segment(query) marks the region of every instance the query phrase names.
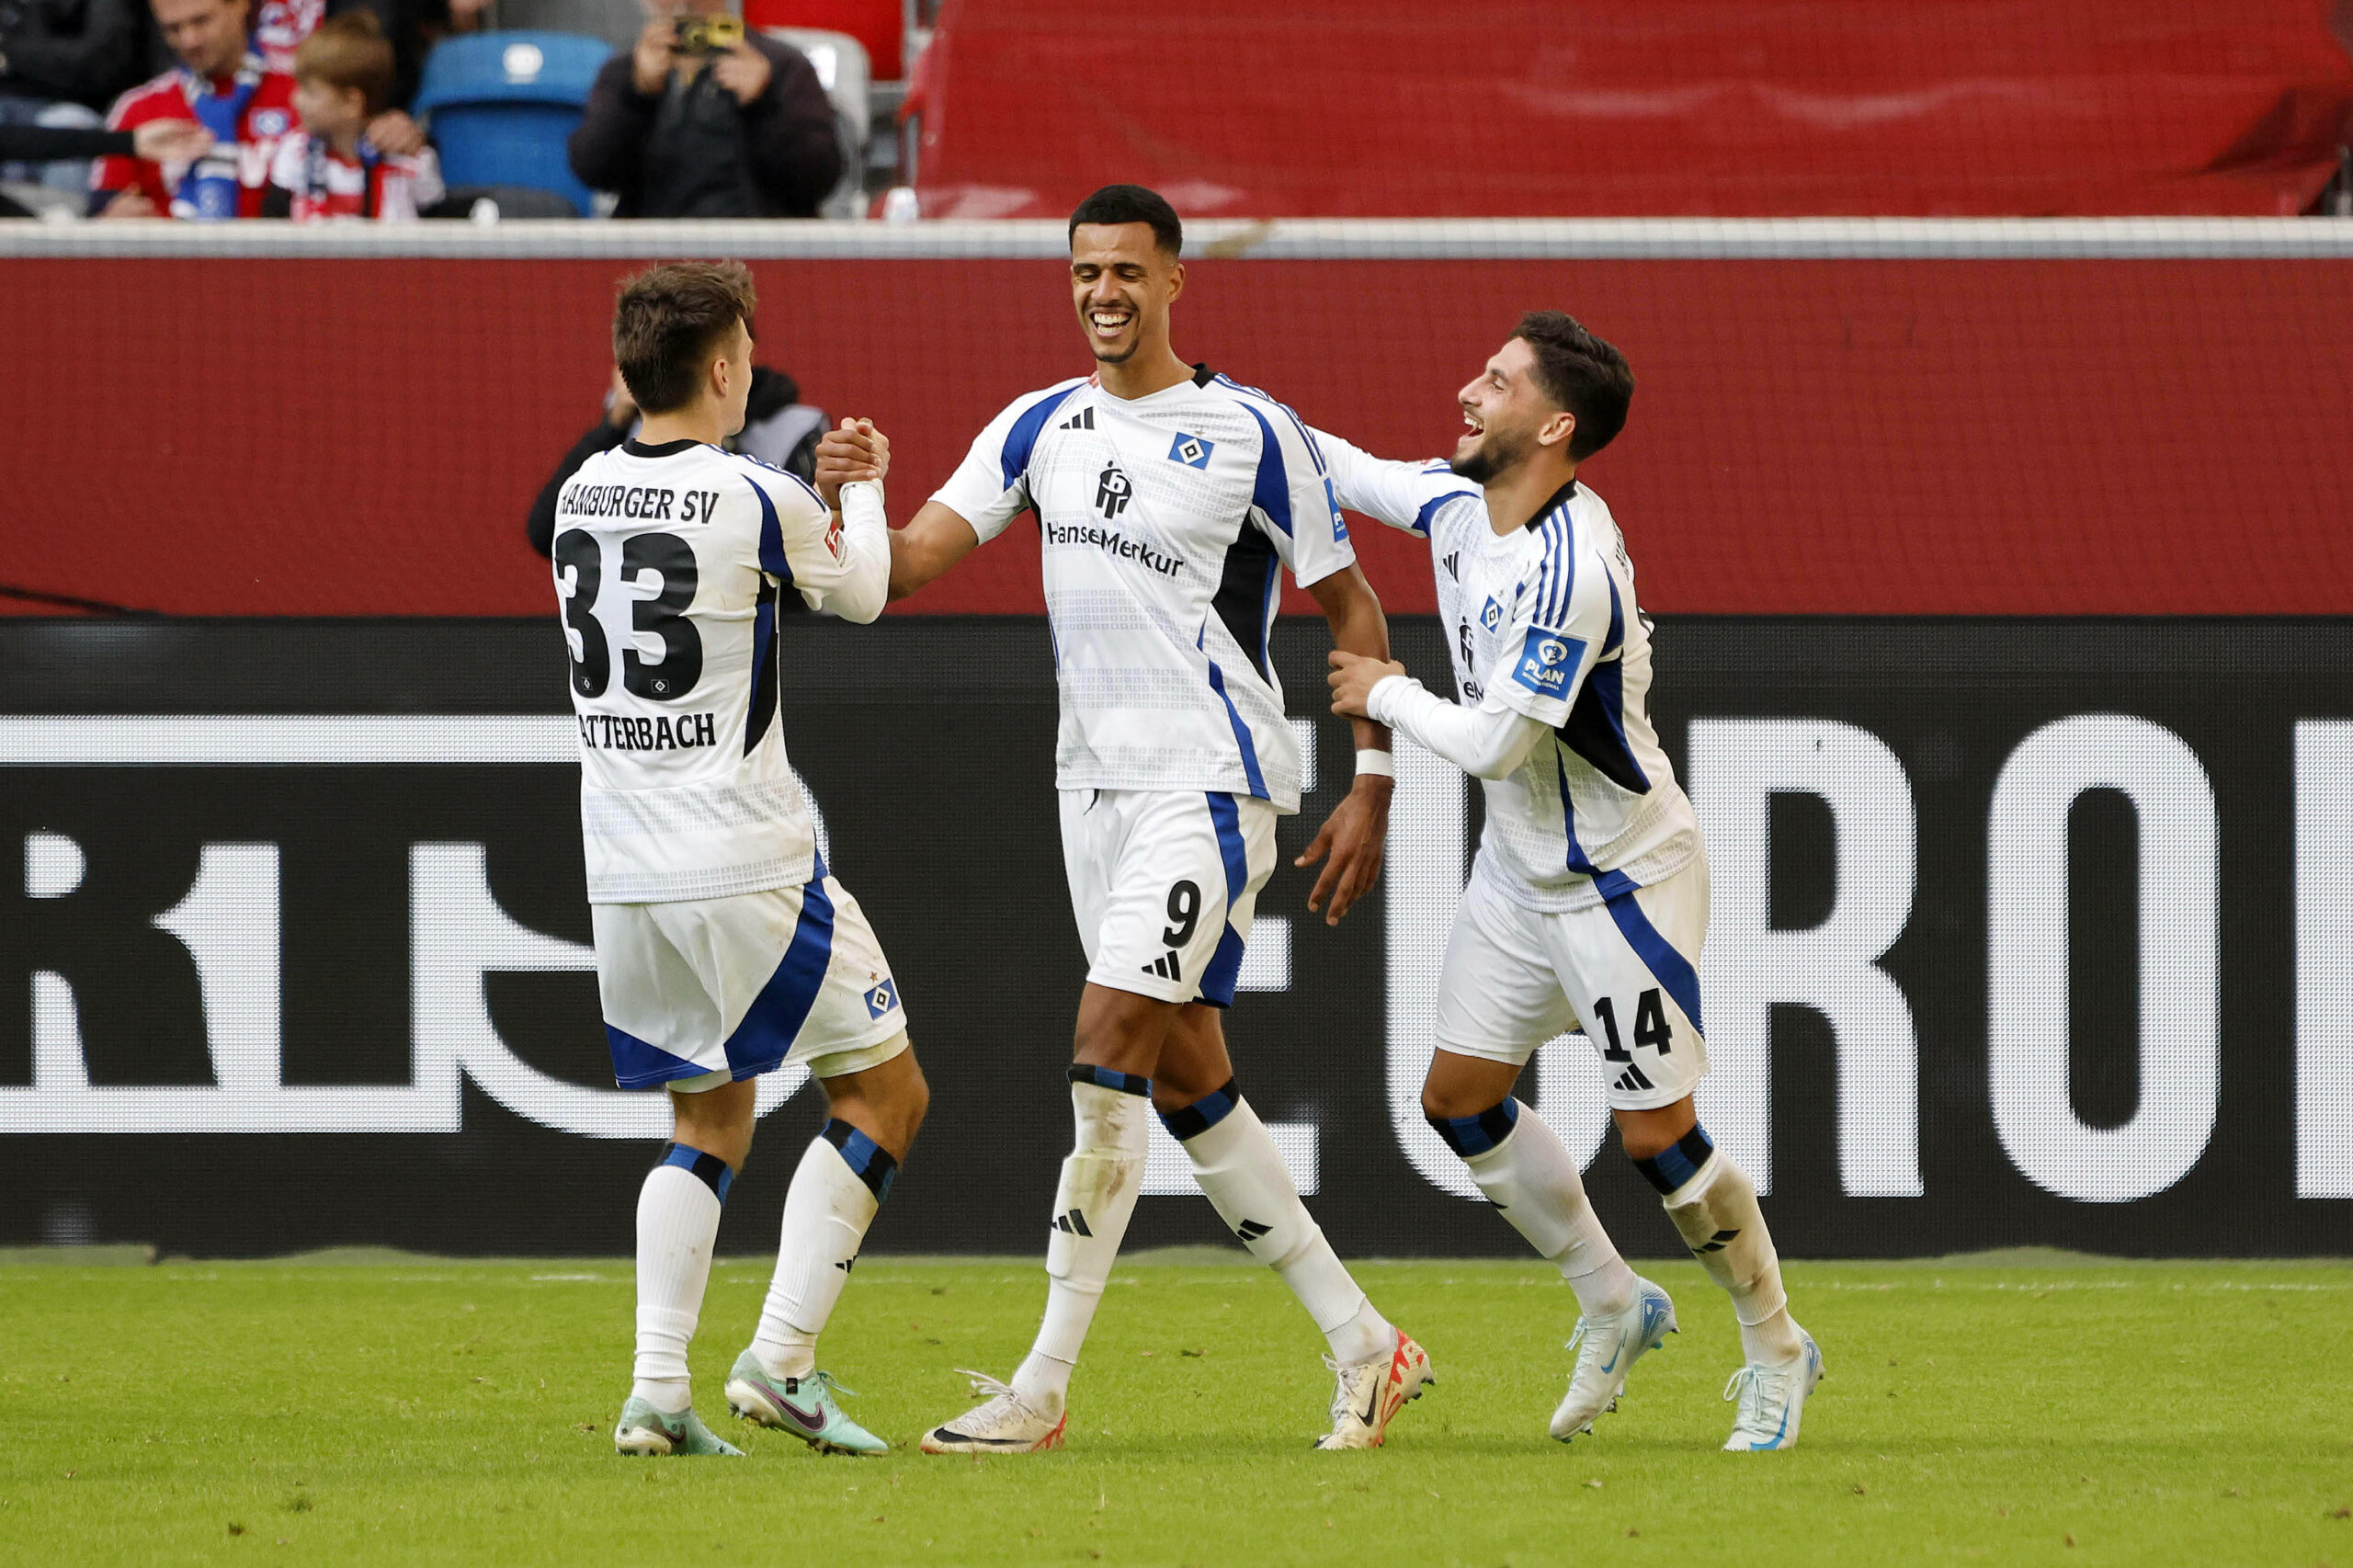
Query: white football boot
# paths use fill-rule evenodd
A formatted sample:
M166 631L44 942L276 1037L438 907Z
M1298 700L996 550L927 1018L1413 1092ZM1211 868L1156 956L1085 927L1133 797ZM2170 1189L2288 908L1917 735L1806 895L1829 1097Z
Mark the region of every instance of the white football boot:
M1654 1283L1636 1276L1633 1298L1623 1311L1600 1319L1580 1316L1568 1347L1578 1351L1567 1390L1550 1422L1551 1436L1564 1443L1590 1430L1597 1415L1615 1410L1633 1363L1648 1350L1662 1347L1665 1334L1679 1332L1674 1306L1666 1292Z
M1331 1405L1332 1430L1315 1441L1314 1449L1327 1450L1370 1449L1382 1446L1389 1423L1406 1403L1420 1397L1425 1386L1435 1385L1430 1361L1421 1347L1400 1329L1391 1352L1344 1367L1327 1357L1324 1365L1336 1373L1336 1388Z
M974 1396L989 1396L987 1403L931 1430L920 1440L920 1451L929 1454L1029 1453L1063 1448L1067 1410L1050 1416L1033 1407L1009 1385L966 1369L957 1369L972 1380Z
M1823 1359L1813 1339L1801 1329L1802 1356L1783 1366L1768 1367L1752 1363L1740 1368L1727 1383L1723 1399L1737 1402L1735 1425L1724 1447L1724 1451L1768 1451L1792 1449L1797 1443L1804 1402L1824 1375Z

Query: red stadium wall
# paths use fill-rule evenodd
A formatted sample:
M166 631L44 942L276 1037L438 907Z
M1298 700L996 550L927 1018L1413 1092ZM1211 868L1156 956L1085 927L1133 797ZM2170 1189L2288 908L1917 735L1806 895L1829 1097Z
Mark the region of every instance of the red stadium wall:
M1207 0L1108 18L1087 0L949 0L908 105L921 127L916 178L926 217L1062 216L1107 178L1162 188L1187 216L2292 214L2303 210L2335 172L2353 94L2338 0Z
M1177 346L1378 451L1408 458L1448 450L1457 427L1451 396L1528 305L1563 305L1625 348L1641 381L1631 428L1587 472L1625 524L1654 609L1750 614L2290 614L2353 612L2353 260L1480 260L1195 261ZM539 615L551 606L544 568L522 540L524 511L554 460L591 420L608 369L605 321L622 260L16 259L0 264L0 471L7 474L0 585L184 615ZM1086 368L1051 260L858 260L758 262L764 351L828 409L874 415L896 438L893 512L903 519L955 462L980 425L1014 394ZM904 609L936 612L1039 611L1035 533L1018 528ZM1407 540L1359 525L1368 570L1393 608L1429 609L1427 570Z

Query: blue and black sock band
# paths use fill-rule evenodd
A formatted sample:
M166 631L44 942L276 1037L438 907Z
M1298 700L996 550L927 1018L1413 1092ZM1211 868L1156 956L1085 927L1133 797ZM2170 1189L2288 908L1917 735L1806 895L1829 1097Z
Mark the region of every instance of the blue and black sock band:
M1083 1083L1115 1091L1141 1096L1149 1096L1151 1090L1151 1080L1147 1076L1119 1072L1105 1067L1075 1063L1068 1069L1068 1080L1074 1085Z
M1703 1128L1696 1125L1676 1143L1653 1158L1633 1161L1641 1174L1664 1196L1678 1190L1695 1177L1715 1148Z
M1507 1096L1497 1105L1472 1117L1445 1118L1426 1113L1426 1119L1452 1151L1466 1159L1488 1153L1508 1137L1515 1128L1519 1108L1515 1097Z
M866 1134L840 1119L829 1119L821 1129L820 1137L835 1148L846 1164L868 1187L879 1202L886 1199L898 1170L898 1161Z
M718 1156L675 1142L667 1145L657 1166L678 1166L686 1169L707 1185L720 1202L724 1204L734 1176L733 1171Z
M1230 1078L1224 1085L1188 1106L1175 1111L1161 1113L1161 1120L1170 1134L1179 1142L1189 1140L1217 1125L1232 1113L1241 1098L1236 1079Z

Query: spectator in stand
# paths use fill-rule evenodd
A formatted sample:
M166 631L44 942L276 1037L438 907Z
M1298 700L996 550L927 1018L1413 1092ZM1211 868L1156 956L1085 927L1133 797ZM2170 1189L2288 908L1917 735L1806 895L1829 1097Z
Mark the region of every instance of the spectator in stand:
M99 112L148 71L146 26L139 0L0 0L0 122L26 123L47 107L68 102Z
M176 217L208 220L260 216L271 163L280 139L298 132L292 76L267 70L259 55L248 48L246 0L152 0L155 19L179 66L119 97L108 119L108 129L131 131L150 121L197 119L214 138L210 151L188 164L111 156L99 160L92 171L91 211L100 218Z
M724 447L814 483L816 449L825 430L828 416L822 408L800 403L798 383L790 375L765 366L753 366L745 424L741 433L723 441ZM557 504L563 485L593 454L611 449L634 435L641 422L639 411L617 369L606 402L605 415L565 454L538 496L527 523L527 533L534 549L544 557L551 553ZM786 599L797 605L797 596L786 595Z
M631 52L617 55L600 71L569 148L572 167L586 186L620 196L617 217L812 217L842 174L842 157L832 106L807 58L787 44L744 30L722 0L645 0L651 18Z
M271 172L272 189L265 199L264 216L287 216L299 222L344 219L413 222L444 194L436 154L428 145L412 155L379 152L370 140L370 126L382 112L394 80L393 51L373 13L358 9L326 19L294 51L295 105L306 134L283 139Z

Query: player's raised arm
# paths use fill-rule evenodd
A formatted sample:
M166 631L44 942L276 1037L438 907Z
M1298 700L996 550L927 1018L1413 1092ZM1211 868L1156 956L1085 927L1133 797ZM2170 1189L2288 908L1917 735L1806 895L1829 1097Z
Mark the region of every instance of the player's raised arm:
M820 442L815 491L828 515L813 521L823 532L787 550L791 583L810 607L861 625L879 618L887 598L891 551L882 483L889 464L888 440L867 420L845 419Z
M1431 511L1449 498L1478 495L1479 486L1450 472L1443 462L1417 463L1377 459L1339 437L1311 427L1310 436L1324 461L1336 505L1401 530L1427 537Z
M950 570L983 541L980 535L961 515L937 500L927 502L904 528L891 531L889 540L891 550L889 597L892 601L911 595Z

